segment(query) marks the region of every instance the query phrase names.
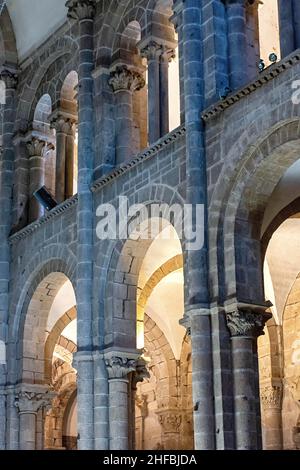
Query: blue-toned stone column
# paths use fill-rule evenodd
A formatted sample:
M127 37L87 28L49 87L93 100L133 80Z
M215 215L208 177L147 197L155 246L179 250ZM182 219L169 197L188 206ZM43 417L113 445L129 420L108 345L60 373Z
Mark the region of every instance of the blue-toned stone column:
M132 140L133 142L133 93L136 91L141 89L146 84L141 74L137 71L129 69L126 65L118 65L111 73L109 81L115 95L115 106L116 146L116 163L121 164L133 157Z
M225 0L226 4L227 12L229 62L229 70L230 86L233 91L244 86L247 82L248 78L247 63L247 47L246 24L246 0Z
M0 390L4 390L6 383L6 351L8 322L9 300L10 260L10 248L8 239L11 227L13 174L14 168L14 153L13 138L16 103L16 94L17 78L16 73L3 67L0 71L0 80L5 83L5 92L1 99L5 102L0 105L4 106L2 131L2 146L0 149L0 251L0 345L2 353L2 361L0 357ZM1 419L0 434L0 449L5 449L6 421L6 397L1 393L0 400L0 415Z
M193 205L194 210L198 204L204 208L204 220L194 220L190 222L190 227L195 231L203 233L203 245L195 246L186 244L184 253L185 261L185 282L187 286L185 294L185 316L182 322L190 325L191 331L193 383L194 421L195 449L215 449L215 430L212 351L211 330L210 299L208 277L208 255L207 232L207 195L206 166L203 123L201 117L201 112L204 107L204 84L202 22L202 12L203 2L198 0L176 1L175 10L181 12L181 26L180 31L182 35L183 50L186 136L186 202Z
M284 57L288 55L295 50L295 45L294 25L293 4L293 0L278 0L279 26L280 40L281 52L281 56Z
M257 340L258 336L262 335L265 323L269 319L272 314L264 313L267 307L243 304L238 304L227 307L227 325L231 334L231 343L233 378L234 400L235 447L238 450L257 450L260 446L260 432L258 432L257 421L258 412L257 407L257 400L259 396L258 375L256 371L255 354Z
M94 160L94 121L93 98L93 81L92 72L94 68L93 52L94 48L94 43L93 39L94 29L95 0L67 0L68 17L75 19L79 24L79 57L78 78L79 82L78 91L78 198L77 221L77 283L76 287L77 307L77 321L78 351L75 358L77 372L78 398L78 448L89 450L94 448L94 380L92 320L92 288L93 266L93 203L90 189Z

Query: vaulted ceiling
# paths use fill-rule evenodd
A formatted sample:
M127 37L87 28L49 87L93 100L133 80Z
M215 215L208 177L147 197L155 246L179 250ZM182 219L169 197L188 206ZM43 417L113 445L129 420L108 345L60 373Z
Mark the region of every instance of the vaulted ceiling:
M66 21L66 17L67 11L65 5L65 0L7 0L7 5L11 19L16 39L19 61L21 62L29 55L32 50L40 45L60 26Z

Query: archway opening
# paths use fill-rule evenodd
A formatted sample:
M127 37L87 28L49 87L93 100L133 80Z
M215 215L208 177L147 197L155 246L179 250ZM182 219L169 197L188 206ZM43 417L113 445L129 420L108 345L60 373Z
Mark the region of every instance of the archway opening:
M22 352L20 356L21 366L22 386L24 390L31 389L41 397L36 402L38 406L35 420L31 424L34 428L29 431L34 438L30 443L31 449L67 449L76 447L77 432L76 427L76 399L74 406L72 405L76 391L76 370L72 367L73 355L77 348L76 300L72 284L65 274L58 272L53 272L45 277L36 288L28 305L24 326L24 333L22 343ZM29 443L26 444L26 432L20 423L21 445L28 447ZM69 420L71 424L64 428L64 423ZM66 430L72 434L63 434Z

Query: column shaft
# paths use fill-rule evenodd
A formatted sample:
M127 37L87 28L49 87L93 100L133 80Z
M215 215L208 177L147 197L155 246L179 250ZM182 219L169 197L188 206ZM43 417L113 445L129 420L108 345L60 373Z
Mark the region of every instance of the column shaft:
M99 354L100 355L95 355L94 364L94 416L95 450L109 450L109 419L108 412L109 414L108 399L108 380L107 373L103 356Z
M294 35L295 45L294 43L295 49L296 49L300 48L300 4L298 0L293 0L293 15L294 31Z
M90 189L94 162L94 136L93 81L92 72L94 68L94 28L95 0L68 0L66 4L68 11L68 16L79 21L78 109L78 197L77 220L77 327L78 349L77 357L78 365L78 372L77 376L78 392L77 398L78 406L78 432L79 436L78 445L79 450L92 450L94 446L94 390L93 361L89 358L93 349L92 283L93 273L93 201Z
M109 82L115 94L116 106L115 105L116 144L116 163L119 164L129 160L133 155L133 93L144 86L145 82L142 76L139 72L129 69L126 65L117 66L111 73Z
M128 440L129 436L128 409L128 378L116 378L109 380L109 413L110 421L109 419L110 441L110 450L128 450L129 446Z
M75 148L75 130L74 126L70 126L70 131L66 137L66 149L65 156L66 154L65 171L65 198L67 199L73 196L74 190L74 170Z
M133 155L132 146L133 114L132 92L129 90L121 90L116 93L116 108L117 112L116 121L116 154L117 156L116 163L119 164L129 160Z
M159 56L154 52L152 56L148 60L148 136L150 145L157 141L160 137L160 83L160 71Z
M185 280L187 287L185 300L186 308L185 317L189 317L192 337L193 384L194 416L195 449L215 449L215 437L213 387L212 378L213 374L212 361L211 329L209 305L210 299L208 279L207 234L207 203L206 163L204 143L203 126L201 119L201 111L204 107L203 54L202 27L202 1L186 0L181 4L182 18L182 32L184 67L185 113L186 135L186 202L193 205L194 211L197 204L204 206L205 220L196 222L194 217L192 224L193 231L204 230L204 242L202 247L193 247L186 243L185 259ZM204 355L203 344L206 348Z
M233 368L234 390L235 423L236 439L236 450L253 450L257 449L256 407L254 388L254 377L253 351L252 347L253 341L252 337L232 337L232 354Z
M45 171L44 166L44 158L45 142L35 138L34 138L26 144L29 152L29 222L32 222L43 216L44 210L41 205L33 195L34 192L39 189L44 185L44 176Z
M227 325L231 333L231 345L233 376L234 408L235 420L235 444L237 450L256 450L261 448L260 413L260 408L258 408L259 392L256 350L257 337L262 334L265 323L272 315L265 312L267 306L238 303L235 307L235 310L231 311L227 310Z
M209 309L207 312L190 312L191 324L192 365L192 383L194 410L194 427L195 449L200 450L205 450L214 449L215 445L214 425L213 388L213 382L212 378L213 374L211 335L211 323Z
M169 55L166 51L166 53L162 54L160 62L160 80L159 84L160 98L160 137L161 137L169 132Z
M2 347L6 351L7 341L9 302L10 261L10 247L8 239L11 228L12 206L13 173L14 169L14 150L12 136L13 136L15 116L15 88L17 83L15 75L5 69L0 72L0 80L3 80L5 84L5 100L3 117L2 136L2 148L0 148L0 165L1 169L0 174L0 340L2 343ZM0 442L0 449L4 449L4 444L6 432L6 399L1 399L1 412L2 426ZM6 362L2 357L3 362L0 366L0 386L5 387L7 370Z
M286 57L289 54L294 51L295 47L294 22L293 9L293 0L278 0L279 25L280 38L281 54L282 58Z
M229 57L230 81L231 89L235 90L242 87L246 84L248 77L247 70L247 66L245 66L245 59L247 56L246 22L246 13L245 0L227 0L227 12L228 34Z
M20 450L36 450L36 413L32 412L24 412L20 414Z
M67 136L65 132L57 129L56 134L56 156L55 179L55 188L56 188L55 192L57 202L60 203L65 200L65 178L66 156L66 138Z

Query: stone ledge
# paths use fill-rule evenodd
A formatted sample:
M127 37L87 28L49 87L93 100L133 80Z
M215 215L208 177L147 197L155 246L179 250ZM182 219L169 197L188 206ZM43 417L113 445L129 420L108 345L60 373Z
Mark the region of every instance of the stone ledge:
M229 107L262 86L266 83L272 80L277 76L294 65L300 62L300 48L279 62L270 66L263 71L256 80L250 83L241 89L224 99L219 101L208 108L202 113L202 118L205 122L212 118L216 116Z
M186 129L184 125L182 125L163 137L150 147L138 154L129 161L112 170L111 172L103 176L93 183L91 187L91 191L95 193L101 188L108 184L112 181L130 170L134 167L143 162L151 158L156 154L162 149L166 147L171 143L175 141L184 134L185 136Z
M54 208L45 215L38 220L33 222L29 225L9 237L9 241L11 244L26 237L28 235L32 233L37 229L42 226L50 220L54 218L72 207L77 204L78 198L77 194L70 198Z

